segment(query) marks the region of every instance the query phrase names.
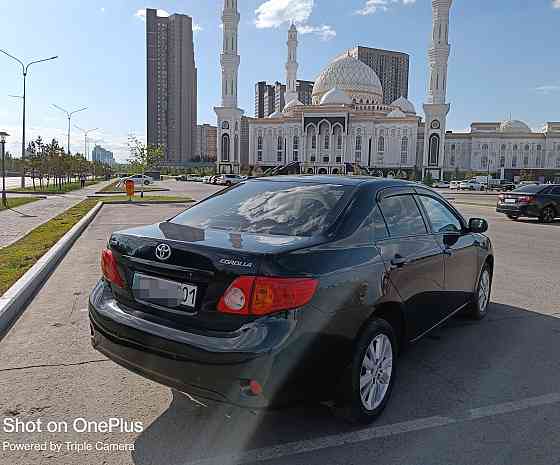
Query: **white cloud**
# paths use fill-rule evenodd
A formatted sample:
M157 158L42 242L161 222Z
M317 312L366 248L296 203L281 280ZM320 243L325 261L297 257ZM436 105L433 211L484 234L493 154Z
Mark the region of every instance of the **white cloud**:
M105 7L101 7L100 10L100 12L104 13L105 11Z
M146 8L142 8L144 9L138 9L134 15L136 17L143 21L147 20L146 19ZM163 17L167 17L171 15L166 11L161 9L157 9L157 16Z
M313 33L317 34L322 40L327 41L332 39L336 36L336 32L331 26L327 25L314 26L306 25L302 25L298 27L298 31L302 34Z
M336 32L332 26L328 25L313 25L308 23L314 7L314 0L267 0L258 7L255 11L256 18L254 22L257 28L261 29L272 28L277 28L284 24L295 23L298 27L298 31L303 34L307 34L312 33L318 35L323 40L328 40L332 39L336 36Z
M314 4L314 0L268 0L260 5L255 11L256 17L255 22L256 28L265 28L278 27L284 23L294 22L302 24L307 22L312 12Z
M535 88L536 91L543 94L549 94L555 92L559 92L560 90L560 85L543 85Z
M553 8L560 9L560 0L553 0L552 3Z
M367 0L363 8L356 10L354 14L363 15L369 15L374 14L379 11L387 11L391 5L396 4L410 5L415 3L417 0Z

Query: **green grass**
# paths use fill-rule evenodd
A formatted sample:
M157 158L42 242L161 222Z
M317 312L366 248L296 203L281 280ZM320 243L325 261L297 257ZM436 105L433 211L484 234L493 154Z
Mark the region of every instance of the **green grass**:
M62 187L62 189L60 189L55 185L51 182L49 186L47 187L44 181L42 190L37 179L35 185L36 189L34 190L32 185L24 188L17 188L9 190L9 192L23 192L46 193L65 193L81 189L81 185L80 182L75 182L65 183ZM86 181L86 187L92 185L96 184L100 181L90 181Z
M8 208L14 208L36 201L41 199L37 197L28 196L30 197L9 197L7 198ZM3 203L0 202L0 210L2 210L6 209L6 208Z
M67 232L100 201L108 203L128 200L127 196L117 196L88 198L44 224L36 228L15 243L0 249L0 297L27 271ZM133 202L147 202L156 200L179 201L190 201L191 199L187 197L157 196L146 196L141 200L139 196L135 196Z

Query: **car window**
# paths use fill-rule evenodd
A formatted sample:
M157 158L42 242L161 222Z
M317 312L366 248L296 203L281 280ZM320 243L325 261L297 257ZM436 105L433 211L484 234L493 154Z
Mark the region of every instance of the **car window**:
M553 187L551 192L550 193L554 195L560 195L560 186L555 186L557 187Z
M533 184L529 184L517 188L511 192L518 193L527 193L534 194L539 193L542 189L543 191L543 186L541 185Z
M356 233L355 240L365 244L372 244L373 242L383 240L389 237L389 234L383 217L380 210L379 206L375 206L371 213L366 217Z
M384 217L391 237L401 237L422 234L426 234L427 232L422 216L414 199L411 195L400 195L383 199L381 203L381 210Z
M318 183L279 182L258 180L238 184L233 188L200 202L171 220L172 222L202 229L213 229L260 234L295 236L314 236L322 233L332 224L346 200L346 196L351 194L352 186Z
M437 233L444 232L456 232L461 231L462 227L460 222L454 214L449 209L449 208L439 201L431 197L423 196L418 196L422 204L425 209L430 222L431 223L433 232Z

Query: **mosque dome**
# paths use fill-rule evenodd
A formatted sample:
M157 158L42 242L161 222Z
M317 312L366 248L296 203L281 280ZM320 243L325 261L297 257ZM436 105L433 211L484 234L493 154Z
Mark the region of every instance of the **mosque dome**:
M283 112L286 112L295 107L301 105L303 105L303 103L296 98L297 99L293 99L287 103L286 104L284 107Z
M331 89L322 96L320 102L321 105L332 104L330 105L341 104L348 104L348 105L352 104L352 101L348 94L341 90L335 87Z
M401 118L406 117L405 113L399 109L398 108L393 110L386 116L389 118Z
M349 55L344 55L334 60L325 67L317 78L313 87L312 98L314 104L319 104L323 96L333 88L343 91L349 98L354 100L358 103L382 103L383 97L383 90L379 79L374 70L364 63Z
M406 98L402 96L401 96L390 105L401 110L402 112L416 114L415 108L413 104Z
M508 120L501 123L498 130L501 132L505 132L510 133L515 132L528 133L532 132L529 126L525 123L521 121L517 120Z

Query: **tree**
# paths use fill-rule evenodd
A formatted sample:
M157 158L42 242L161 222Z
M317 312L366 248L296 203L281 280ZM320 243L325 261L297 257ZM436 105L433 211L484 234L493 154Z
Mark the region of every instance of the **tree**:
M431 172L428 170L427 170L424 176L423 183L427 185L428 186L432 186L433 184L433 178Z
M161 146L157 146L145 144L132 134L128 140L128 145L131 157L128 160L132 170L137 173L156 168L160 165L163 159L163 149Z

